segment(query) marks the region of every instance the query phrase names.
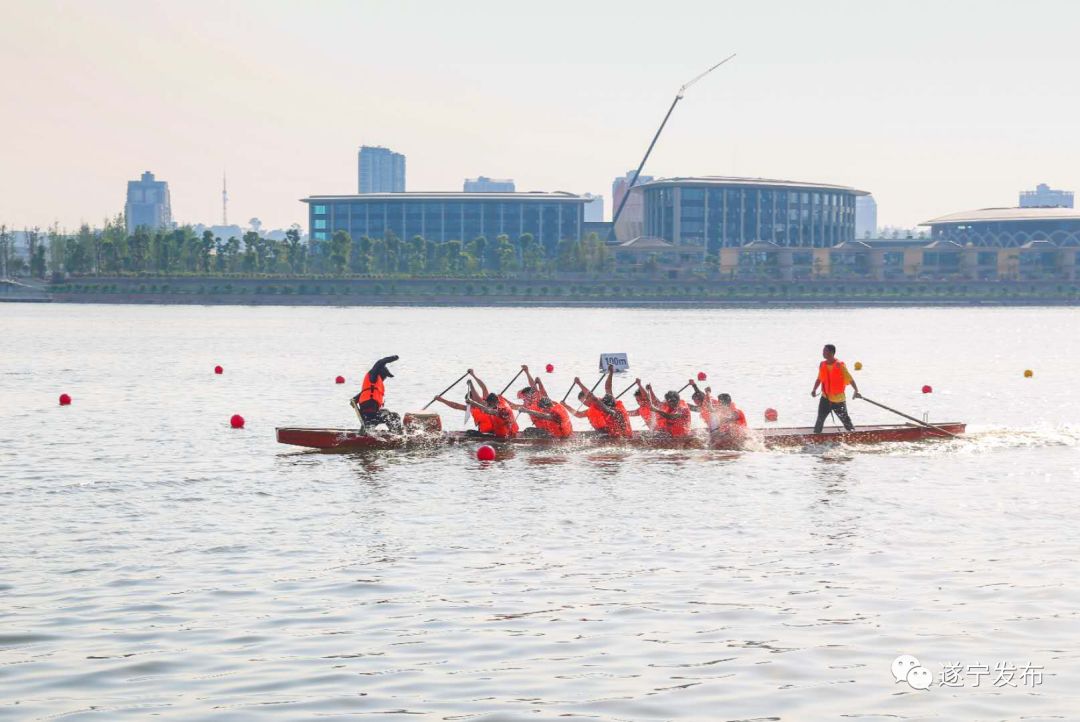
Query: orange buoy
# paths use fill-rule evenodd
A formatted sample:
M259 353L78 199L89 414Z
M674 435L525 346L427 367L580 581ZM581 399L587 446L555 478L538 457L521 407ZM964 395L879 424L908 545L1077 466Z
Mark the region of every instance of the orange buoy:
M245 420L242 416L238 414L234 414L230 419L230 424L233 429L240 429L244 428L245 424Z
M59 400L59 405L64 406L70 405L72 401L71 397L66 393L62 393L59 397L58 402Z
M699 371L697 375L697 380L700 381L705 381L707 378L707 374L703 371Z
M554 365L550 363L548 363L545 368L546 372L550 374L551 373L553 373L554 369Z
M770 407L765 410L764 415L765 420L769 422L774 422L778 420L778 413L776 409Z
M477 449L476 454L477 459L481 461L494 461L496 457L495 449L489 445L482 445Z
M862 369L863 367L863 363L862 365L861 361L856 361L854 364L854 370L858 371Z
M345 379L343 376L339 375L335 378L335 383L338 384L343 384L345 383Z
M1029 378L1033 377L1033 371L1030 369L1026 369L1023 374L1025 378Z
M924 385L921 390L923 394L929 394L933 392L933 390L932 386L928 385Z
M223 374L223 367L217 364L214 368L214 374L219 375Z

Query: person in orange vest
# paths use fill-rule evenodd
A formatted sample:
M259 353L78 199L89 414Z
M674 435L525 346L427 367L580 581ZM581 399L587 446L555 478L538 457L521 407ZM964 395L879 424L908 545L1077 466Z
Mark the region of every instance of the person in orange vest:
M484 399L482 403L467 397L466 404L473 408L477 408L491 423L491 435L501 439L516 438L519 430L516 421L514 410L506 399L494 393L489 393Z
M851 431L855 428L847 411L845 389L846 385L851 385L854 392L854 398L862 398L857 385L843 362L835 358L837 348L832 344L826 344L823 348L823 360L819 365L818 374L811 392L812 397L817 397L819 386L821 390L817 419L814 428L814 433L822 433L825 421L830 413L835 413L847 431Z
M701 391L694 380L690 379L688 383L693 389L693 393L691 397L691 402L688 406L690 410L698 412L707 429L711 430L715 427L713 419L717 404L711 397L711 388L707 386L704 392Z
M686 402L680 399L678 392L672 390L665 393L664 398L664 403L658 406L651 405L652 412L656 415L657 430L665 433L673 437L685 437L690 435L691 419L691 412Z
M475 406L470 406L467 402L471 399L476 402L481 402L489 394L485 383L475 374L474 370L470 368L466 371L472 378L467 381L467 392L465 403L459 403L451 401L439 395L434 399L453 409L460 411L468 411L475 428L466 433L474 433L489 436L492 432L492 424L490 418ZM473 378L479 387L479 392L473 382Z
M742 410L735 406L730 395L726 393L719 393L713 405L709 428L710 432L710 446L714 448L737 449L745 442L748 433L746 417Z
M576 416L588 418L591 426L598 431L612 437L628 438L632 436L629 414L623 403L615 398L611 391L614 370L613 366L609 365L605 388L605 393L602 398L598 398L584 386L579 377L575 379L575 383L580 387L581 391L578 396L579 400L585 404L587 410L583 413L574 412Z
M393 355L378 360L364 378L361 390L351 401L358 413L365 428L385 425L390 432L398 434L402 433L403 429L400 415L386 409L384 405L385 387L385 379L393 377L387 366L394 361L398 360L399 356Z
M541 380L532 376L527 365L521 366L529 384L517 392L516 396L521 403L509 402L511 407L519 413L527 413L534 426L521 431L522 435L561 438L569 437L573 430L569 415L564 407L554 404L548 396Z
M633 396L638 405L637 409L628 412L628 416L637 416L641 418L646 426L647 430L652 431L656 431L656 418L651 409L651 405L659 405L659 401L651 391L651 385L647 388L643 386L639 377L635 382L637 386Z
M528 405L521 406L520 409L529 415L534 426L530 429L525 429L522 434L547 436L552 438L563 439L571 437L573 433L573 428L569 412L564 406L553 401L545 395L543 397L537 392L535 407Z

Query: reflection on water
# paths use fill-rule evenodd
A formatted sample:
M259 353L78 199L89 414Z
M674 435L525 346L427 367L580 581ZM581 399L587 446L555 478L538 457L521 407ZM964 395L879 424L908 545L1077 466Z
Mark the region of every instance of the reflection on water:
M522 361L582 372L594 368L599 351L627 350L635 372L663 386L707 369L754 419L769 405L780 410L784 425L811 424L816 406L807 396L821 343L817 311L676 311L59 307L4 308L0 331L19 340L18 355L0 354L0 501L0 719L300 719L410 715L431 719L965 719L1072 718L1080 702L1076 656L1063 641L1080 634L1077 525L1080 388L1071 381L1080 338L1059 332L1080 320L1071 310L842 310L841 356L865 361L859 387L909 412L972 422L968 438L930 443L734 452L585 447L505 447L495 462L477 461L474 445L341 454L308 453L275 444L273 426L353 426L356 420L333 376L356 378L382 349L402 355L387 395L397 410L421 405L478 358L491 361L481 375L509 379ZM1042 688L900 689L888 669L900 651L914 654L937 675L945 663L1033 662L1048 667ZM1041 349L1037 378L1025 381L985 329L1011 328L1018 347ZM521 328L544 330L546 357L538 360ZM460 328L479 322L491 331L461 349ZM914 364L902 354L916 338L936 351ZM852 405L856 424L888 421L864 405ZM741 339L737 359L708 339ZM228 429L228 417L240 411L249 421L244 431ZM71 408L54 405L61 389L76 396ZM929 380L940 392L927 399L918 389Z

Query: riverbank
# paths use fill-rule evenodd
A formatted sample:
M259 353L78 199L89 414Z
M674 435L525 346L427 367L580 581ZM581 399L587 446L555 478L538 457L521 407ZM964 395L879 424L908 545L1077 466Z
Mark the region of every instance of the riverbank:
M40 288L36 299L70 303L332 306L482 306L625 307L801 307L973 306L1080 305L1080 284L1058 281L918 281L810 280L785 282L766 280L711 281L607 280L575 278L507 279L434 279L324 278L120 277L116 278L78 278Z

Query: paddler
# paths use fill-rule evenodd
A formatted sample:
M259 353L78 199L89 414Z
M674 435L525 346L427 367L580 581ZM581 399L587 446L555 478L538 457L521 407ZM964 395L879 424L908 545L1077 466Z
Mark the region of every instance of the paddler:
M835 414L848 432L855 428L847 411L846 403L845 386L850 384L853 389L855 398L862 398L857 385L843 362L836 358L836 347L832 344L825 344L822 354L824 359L819 365L818 374L811 393L811 397L816 397L820 386L822 394L819 403L818 413L814 428L815 435L822 433L825 421L831 413Z
M478 402L482 402L488 391L485 383L475 374L474 370L469 368L467 374L473 377L467 381L467 392L465 403L459 403L451 401L442 396L435 397L436 400L458 411L468 411L475 426L475 431L470 429L468 433L475 433L487 435L492 434L492 424L490 418L476 407L468 404L469 399ZM473 383L473 379L480 388L479 393Z
M636 416L641 417L649 431L656 431L655 415L652 412L651 405L659 405L659 401L651 392L651 386L647 389L643 386L640 378L635 380L637 387L633 395L634 399L639 404L637 408L628 412L628 416Z
M576 417L588 419L592 427L597 431L612 437L628 438L632 436L632 429L630 424L629 415L622 402L615 399L612 390L614 369L613 365L609 364L605 382L605 395L601 398L596 397L577 376L574 382L581 390L577 397L585 406L585 412L571 411Z
M686 402L681 400L677 391L671 390L665 393L663 403L659 405L649 405L656 418L657 430L676 438L690 436L691 412Z
M573 433L573 428L569 412L566 407L551 400L546 395L542 396L538 392L534 395L537 400L535 408L529 405L519 406L512 405L529 415L533 424L533 428L525 429L522 434L531 436L538 435L558 439L565 439L571 437Z
M742 410L735 406L729 394L720 392L712 409L710 431L710 445L715 448L739 448L745 441L748 432L746 418Z
M522 435L558 438L567 438L572 434L573 430L569 415L564 407L551 401L541 380L532 376L527 365L522 365L521 369L529 384L517 392L516 396L521 403L509 402L510 406L519 413L528 413L534 426L521 431Z
M518 426L516 422L514 410L506 399L494 393L489 393L484 397L483 402L479 402L469 396L466 400L466 404L471 408L476 409L491 423L491 435L499 439L516 438L518 434Z
M706 428L711 431L714 427L714 412L716 403L711 397L711 388L707 386L704 392L699 388L694 380L690 379L687 384L693 388L693 393L691 397L691 401L688 405L691 411L698 412Z
M360 392L351 399L351 403L358 413L365 428L383 425L392 433L399 434L403 432L401 418L399 414L389 411L384 407L385 385L385 379L394 376L386 366L400 358L396 355L379 359L364 377Z

